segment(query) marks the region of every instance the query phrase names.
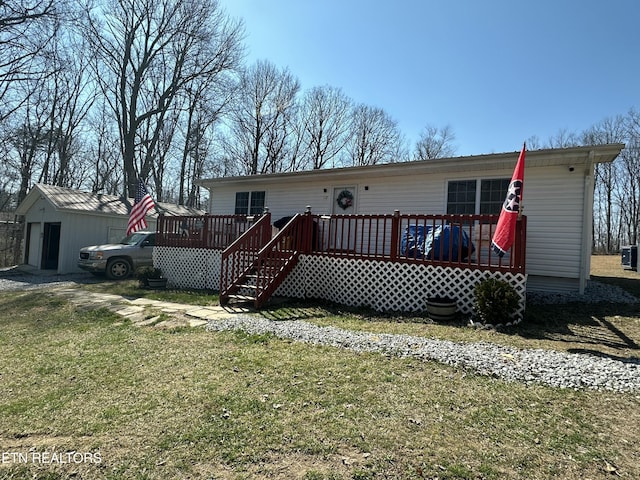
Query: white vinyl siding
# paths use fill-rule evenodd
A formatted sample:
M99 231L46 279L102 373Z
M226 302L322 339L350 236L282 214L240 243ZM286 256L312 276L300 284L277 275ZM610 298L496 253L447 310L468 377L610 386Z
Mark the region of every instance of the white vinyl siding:
M510 179L518 154L513 154L513 165L503 168L487 168L481 165L476 169L469 168L462 173L453 169L419 170L408 167L406 175L394 170L388 175L381 175L379 169L359 170L357 179L343 176L344 172L337 171L331 175L325 173L277 178L270 182L252 177L207 185L211 190L210 212L214 214L227 214L232 213L236 190L265 190L267 198L265 206L269 207L274 219L300 212L309 204L315 214L326 214L332 211L333 188L347 184L356 186L357 214L391 214L397 209L403 214L446 214L448 182L453 180ZM589 197L585 191L584 162L571 171L564 165L539 163L525 166L522 209L528 220L527 233L527 271L534 285L562 285L566 288L576 285L581 273L582 253L590 243L589 225L583 225L584 203Z
M584 192L584 178L580 175L569 175L566 168L558 167L550 167L546 169L537 169L528 176L525 172L523 203L524 213L528 217L527 238L527 272L531 275L558 277L579 278L580 274L581 249L583 234L582 219Z
M557 292L574 292L578 290L579 286L579 280L570 278L545 276L530 275L527 280L527 292L546 292L550 291Z
M415 178L394 176L361 181L358 195L358 213L367 214L392 214L396 209L403 213L443 214L444 175L434 176L432 181L426 183L422 177ZM369 189L365 190L366 185Z

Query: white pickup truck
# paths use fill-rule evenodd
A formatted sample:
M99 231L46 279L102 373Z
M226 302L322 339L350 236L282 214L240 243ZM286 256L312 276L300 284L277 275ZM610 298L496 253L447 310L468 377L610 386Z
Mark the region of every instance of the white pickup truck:
M117 244L109 244L83 247L80 251L77 267L95 274L105 274L110 279L116 280L128 278L135 269L141 266L153 266L153 248L155 244L155 232L140 231L127 236Z

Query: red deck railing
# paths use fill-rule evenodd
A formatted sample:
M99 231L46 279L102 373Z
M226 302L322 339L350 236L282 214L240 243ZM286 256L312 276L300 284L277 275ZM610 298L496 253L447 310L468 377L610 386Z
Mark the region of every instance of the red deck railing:
M443 215L401 214L397 211L392 215L314 215L316 237L313 253L339 257L387 260L401 262L420 262L432 264L524 273L526 252L526 216L518 220L514 245L502 258L492 251L491 242L499 216L495 215Z
M244 233L258 217L249 217L245 215L222 215L218 216L206 215L204 216L159 216L157 226L156 245L160 246L213 249L225 249Z
M517 221L515 243L505 256L500 257L491 250L491 242L498 219L498 215L445 215L401 214L397 211L393 214L371 215L312 215L312 228L301 229L291 236L292 241L311 246L309 251L314 254L345 258L375 259L400 262L425 263L446 266L474 268L486 270L524 273L526 252L526 215ZM223 249L229 246L252 225L253 220L245 216L230 215L224 216L176 217L159 217L156 245L169 246ZM270 228L265 225L263 246L271 239ZM433 237L444 238L444 241L429 242ZM471 242L466 248L462 238L466 238ZM432 234L448 231L444 237ZM186 234L182 229L186 225ZM422 232L422 237L415 234Z
M255 223L251 229L246 231L223 251L221 261L220 294L221 303L225 303L235 282L248 273L254 266L259 253L270 240L272 227L270 221L271 217L269 213L264 213Z

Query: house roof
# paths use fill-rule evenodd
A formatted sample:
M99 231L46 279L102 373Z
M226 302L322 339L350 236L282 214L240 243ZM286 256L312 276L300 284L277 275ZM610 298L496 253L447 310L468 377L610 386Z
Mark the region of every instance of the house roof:
M51 203L56 210L92 214L127 216L135 200L131 198L126 199L117 196L83 191L50 185L42 184L36 184L17 208L16 213L24 216L34 203L42 197ZM159 208L164 214L173 216L182 215L203 215L205 211L189 207L162 202L157 202L157 207L148 215L152 217L157 217Z
M520 151L415 161L373 165L270 174L228 177L208 179L200 179L196 183L206 188L235 183L272 183L294 178L301 181L338 178L342 181L367 177L413 175L420 173L453 172L463 172L514 167ZM600 145L526 151L526 167L539 167L559 165L576 166L612 162L626 145L622 144Z

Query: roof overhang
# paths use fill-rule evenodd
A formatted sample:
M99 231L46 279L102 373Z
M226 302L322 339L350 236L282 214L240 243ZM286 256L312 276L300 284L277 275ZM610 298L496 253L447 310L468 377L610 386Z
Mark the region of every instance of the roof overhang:
M371 177L414 175L420 173L464 172L483 170L511 169L515 166L520 151L512 152L406 162L392 163L377 165L316 170L258 175L215 178L199 180L195 183L209 189L224 185L243 184L266 184L279 183L286 180L307 181L331 180L339 178L340 182ZM612 162L626 145L623 144L608 144L601 145L526 151L526 168L533 167L583 165Z
M37 184L33 187L22 201L17 207L15 213L22 216L27 214L31 207L41 198L47 201L51 206L55 208L55 206L44 194Z

